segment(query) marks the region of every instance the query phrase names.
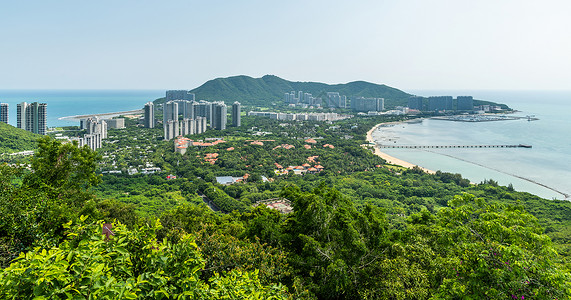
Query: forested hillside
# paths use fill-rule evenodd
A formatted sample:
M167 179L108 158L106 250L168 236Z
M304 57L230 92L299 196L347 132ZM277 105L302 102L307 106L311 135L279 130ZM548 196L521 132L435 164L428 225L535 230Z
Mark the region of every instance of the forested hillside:
M211 101L224 101L228 104L238 101L245 105L260 106L266 106L272 102L279 102L283 101L284 93L292 91L301 91L311 93L314 97L323 96L328 92L338 92L342 95L351 96L374 97L378 97L387 99L385 105L389 107L399 105L406 105L409 94L392 87L361 81L357 81L344 84L336 84L332 85L316 82L295 82L286 80L273 75L266 75L260 78L254 78L242 75L225 78L219 78L208 81L199 87L190 91L195 94L197 100L203 99ZM155 103L162 103L165 99L160 99Z
M407 117L370 116L348 119L329 124L324 122L290 122L244 116L242 127L190 136L193 140L224 141L189 148L184 155L174 152L173 141L162 141L160 129L131 128L109 131L110 141L98 153L48 138L40 138L38 151L31 161L31 171L0 164L0 298L22 298L211 299L567 299L571 296L571 202L544 199L499 185L493 180L472 184L460 175L438 172L432 175L417 169L407 169L387 164L366 146L365 133L379 122L405 121ZM293 212L281 213L258 202L271 199L288 199ZM216 182L219 176L235 176L240 182L223 186ZM161 169L155 173L133 172L150 165ZM103 170L116 170L119 174L100 174Z
M4 123L0 121L0 153L11 153L29 150L33 150L37 148L36 141L39 135L20 129Z

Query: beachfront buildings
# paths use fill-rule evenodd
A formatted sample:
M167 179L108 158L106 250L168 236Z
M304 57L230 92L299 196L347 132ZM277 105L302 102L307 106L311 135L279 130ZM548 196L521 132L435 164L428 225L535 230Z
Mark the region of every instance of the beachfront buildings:
M0 122L2 122L8 124L8 109L9 107L7 103L0 103Z
M359 97L355 97L351 99L351 109L355 111L362 112L367 112L372 111L379 112L384 110L384 98L371 98Z
M457 110L462 111L470 111L474 110L473 97L471 96L458 96L457 99Z
M145 104L144 109L144 127L147 128L154 128L155 126L155 115L154 106L153 102L149 102Z
M421 111L437 112L442 111L474 111L474 100L472 96L459 96L455 99L451 96L432 96L427 98L419 96L411 96L408 101L408 108ZM428 105L423 105L424 99L427 99Z
M453 97L451 96L432 96L428 98L428 111L449 111L453 110Z
M232 121L232 126L235 127L240 127L241 125L241 104L237 101L232 104L232 115L231 113Z
M31 103L22 102L22 103L17 104L17 127L41 135L45 135L47 131L47 104L35 102Z
M411 96L408 100L408 108L420 111L424 110L423 109L423 101L424 97L418 96Z

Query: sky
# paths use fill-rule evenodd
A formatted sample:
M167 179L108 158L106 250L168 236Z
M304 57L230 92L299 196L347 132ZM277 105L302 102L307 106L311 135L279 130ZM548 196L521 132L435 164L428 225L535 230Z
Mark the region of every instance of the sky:
M258 77L270 74L294 81L315 81L333 84L362 80L407 90L414 89L571 90L571 0L529 0L403 0L301 1L241 0L178 1L114 0L82 1L72 0L44 1L35 0L21 1L1 0L0 19L0 89L192 89L211 79L239 75Z

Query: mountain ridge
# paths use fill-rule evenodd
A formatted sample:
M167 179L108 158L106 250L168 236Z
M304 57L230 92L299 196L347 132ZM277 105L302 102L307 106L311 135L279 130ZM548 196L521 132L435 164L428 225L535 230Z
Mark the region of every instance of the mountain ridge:
M196 96L196 100L223 101L228 104L237 101L241 102L243 105L264 106L271 102L278 102L283 101L284 94L293 91L297 92L300 91L310 93L315 97L319 97L324 95L328 92L337 92L348 97L358 96L363 97L370 97L385 98L385 106L390 107L401 105L406 105L407 100L411 95L396 88L381 84L372 83L360 80L347 83L329 84L318 82L312 82L290 81L279 77L275 75L265 75L259 78L255 78L244 75L239 75L228 77L211 79L200 86L191 90ZM165 99L161 98L156 100L157 104L163 103Z

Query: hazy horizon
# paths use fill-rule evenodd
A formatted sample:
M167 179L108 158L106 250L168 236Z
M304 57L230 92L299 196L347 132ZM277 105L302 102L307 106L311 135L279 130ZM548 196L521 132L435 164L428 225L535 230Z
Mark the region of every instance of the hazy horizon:
M334 84L361 80L406 90L569 90L571 79L571 40L567 32L571 25L567 14L571 9L571 2L561 0L533 1L451 1L358 1L335 3L328 1L292 1L273 3L258 0L235 2L170 1L158 3L135 1L115 1L81 2L65 0L54 2L33 1L4 3L0 15L0 36L4 44L0 49L0 61L4 71L0 75L0 89L125 89L129 90L192 89L213 78L245 75L258 78L269 73L291 81L313 81Z

